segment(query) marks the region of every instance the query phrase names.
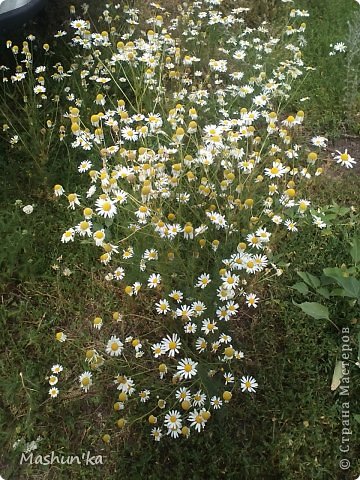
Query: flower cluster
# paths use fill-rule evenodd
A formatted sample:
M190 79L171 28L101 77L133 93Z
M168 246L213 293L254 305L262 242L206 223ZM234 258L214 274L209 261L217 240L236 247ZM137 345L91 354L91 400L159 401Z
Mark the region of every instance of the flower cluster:
M242 374L239 382L232 370L242 371L243 352L236 347L231 331L231 323L241 321L243 308L256 308L260 301L256 287L263 277L282 274L273 259L272 244L281 236L297 232L308 221L322 229L327 225L321 211L313 209L305 185L323 173L322 154L328 139L317 135L308 143L303 140L304 111L287 114L282 111L281 103L289 97L293 84L306 70L301 51L307 11L292 9L283 37L274 38L265 22L255 29L245 25L246 8L236 8L225 14L220 1L205 0L189 3L187 10L180 8L178 17L166 22L162 6L153 3L154 16L146 20L151 29L144 33L138 29L139 13L135 8L126 10L129 32L118 37L109 11L103 12L110 29L92 34L89 22L78 19L71 24L75 31L73 46L83 52L82 70L75 72L92 101L87 102L73 95L67 113L72 148L85 156L78 165L79 173L88 177L90 184L86 191L68 192L59 184L54 187L55 197L66 197L69 210L80 211L79 222L62 233L61 242L90 241L100 250L99 261L106 268L105 281L122 285L124 293L138 302L145 297L151 305L151 317L162 337L129 335L122 337L116 323L99 350L88 350L86 358L91 368L106 369L109 363L117 370L113 381L119 393L113 409L123 415L116 423L119 429L132 422L131 406L137 397L139 405L151 405L143 416L152 427L151 434L158 442L164 433L174 438L203 430L213 411L230 401L238 383L242 392L254 392L258 384L251 376ZM92 373L86 370L80 377L80 386L86 392L93 386ZM354 161L346 151L334 157L342 166L351 167ZM125 361L132 355L141 362L140 372L131 372ZM93 321L94 330L103 329L103 319L97 316ZM208 384L222 384L219 394L211 394ZM175 386L172 394L164 384L168 377ZM216 41L211 37L210 30L216 31Z
M63 371L63 367L58 364L56 364L51 367L51 372L53 373L49 376L48 381L50 386L49 393L49 394L51 398L55 398L57 397L59 393L59 389L56 385L58 384L59 379L58 375Z

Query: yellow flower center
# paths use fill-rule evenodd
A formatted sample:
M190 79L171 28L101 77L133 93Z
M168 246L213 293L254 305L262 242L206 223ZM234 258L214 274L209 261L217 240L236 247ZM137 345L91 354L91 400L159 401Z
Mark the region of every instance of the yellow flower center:
M224 352L226 356L230 357L233 356L234 352L234 349L231 347L227 347Z
M211 413L208 411L203 411L201 415L204 420L208 420L211 416ZM218 402L214 402L217 404L218 404Z
M185 400L181 403L182 408L185 410L189 410L189 409L191 405L189 401Z
M225 391L223 394L223 398L225 401L229 401L232 397L232 393L228 391Z
M89 223L86 221L82 221L80 224L80 229L83 230L87 230L89 227Z
M127 400L127 394L125 392L121 392L119 395L119 401L122 401L123 402ZM123 383L125 382L120 382Z
M88 208L85 208L83 213L84 213L85 216L89 216L92 215L93 212L92 209L87 207Z
M105 212L109 212L111 209L111 203L109 202L104 202L102 207Z

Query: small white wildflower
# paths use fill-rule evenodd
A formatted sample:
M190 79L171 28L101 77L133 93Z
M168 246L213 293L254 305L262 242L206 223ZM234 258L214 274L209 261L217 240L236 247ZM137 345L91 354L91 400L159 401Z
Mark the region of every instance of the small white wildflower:
M23 207L22 210L25 214L29 215L33 212L34 208L33 205L27 205Z

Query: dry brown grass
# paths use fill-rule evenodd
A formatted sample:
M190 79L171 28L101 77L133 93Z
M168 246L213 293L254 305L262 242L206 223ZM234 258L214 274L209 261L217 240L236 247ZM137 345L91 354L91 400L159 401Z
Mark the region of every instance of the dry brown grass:
M278 0L223 0L222 5L223 12L229 12L234 8L245 7L251 9L247 15L247 21L250 26L254 25L258 25L260 21L265 20L271 21L275 18L279 11L279 4ZM186 2L179 0L159 0L158 2L166 11L169 16L175 16L180 6L186 9ZM154 0L134 0L134 6L140 10L140 15L142 19L148 18L153 14L154 10L150 5ZM191 4L191 0L187 1Z
M151 0L143 0L145 1L138 0L134 0L134 6L140 10L140 15L142 19L150 18L154 12L154 8L149 5L154 2ZM168 0L164 1L159 1L154 3L159 3L162 7L166 9L166 12L172 16L176 14L178 10L178 6L183 4L184 2L180 0Z

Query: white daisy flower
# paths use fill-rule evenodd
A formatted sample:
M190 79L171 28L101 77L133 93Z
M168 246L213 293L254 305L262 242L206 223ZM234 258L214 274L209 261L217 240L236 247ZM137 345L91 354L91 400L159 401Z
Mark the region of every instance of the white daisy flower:
M190 426L195 428L196 431L199 432L204 429L206 422L206 421L201 412L195 410L190 413L188 417L188 421L190 422Z
M51 375L49 378L49 384L52 386L56 385L58 382L58 377L55 375Z
M156 311L159 315L168 313L170 311L170 307L169 302L165 299L163 299L161 300L155 304L156 308Z
M153 275L152 273L148 279L148 287L151 288L155 288L160 285L161 281L161 277L160 274L156 274L154 273Z
M108 355L113 356L120 356L123 350L123 344L118 337L112 335L108 342L105 350Z
M189 379L196 375L197 373L196 366L197 368L198 363L189 358L185 358L180 361L179 361L177 366L177 370L180 376L180 379Z
M66 230L63 234L61 238L61 242L63 243L67 243L71 241L74 241L75 234L75 230L73 228L69 228L71 229Z
M182 425L182 418L180 412L176 410L171 410L165 415L164 422L164 426L170 430L175 429L173 428L180 429L181 429Z
M88 391L92 384L92 373L88 371L86 371L79 376L80 387L86 392Z
M51 398L55 398L57 397L59 393L59 389L55 387L53 387L49 389L49 394Z
M258 387L258 384L254 378L250 376L243 376L240 381L241 383L241 391L244 392L255 392L257 387Z
M51 367L51 371L56 374L58 374L62 372L63 371L63 367L61 365L57 364L56 364Z
M257 304L260 298L256 297L256 294L252 293L246 295L246 302L248 306L248 307L252 307L257 308Z
M81 162L78 168L78 171L81 173L83 173L87 171L91 168L92 164L89 160L86 160Z
M211 281L210 276L209 274L203 273L198 277L197 282L195 285L195 287L199 287L199 288L203 289L207 287Z
M202 321L202 325L201 330L207 335L210 333L214 333L218 328L216 322L212 321L209 319L205 319Z
M210 403L212 407L216 410L216 409L220 409L223 403L220 397L214 396L210 399Z
M114 201L113 201L108 198L102 199L104 198L100 198L95 201L96 209L97 213L101 216L105 218L112 218L117 213L117 209Z
M346 148L345 151L343 153L339 151L336 151L337 155L334 156L334 158L341 166L345 166L347 168L353 168L353 164L354 165L357 163L350 155L347 150Z
M160 343L156 343L151 346L151 348L155 359L156 358L157 358L165 353L167 353L166 352L162 344Z
M181 346L181 342L177 334L175 332L170 338L169 334L168 336L162 339L161 344L164 351L166 353L168 352L168 357L173 357L178 353Z

